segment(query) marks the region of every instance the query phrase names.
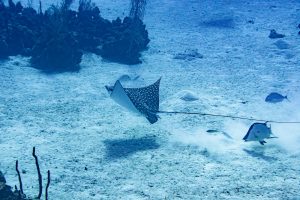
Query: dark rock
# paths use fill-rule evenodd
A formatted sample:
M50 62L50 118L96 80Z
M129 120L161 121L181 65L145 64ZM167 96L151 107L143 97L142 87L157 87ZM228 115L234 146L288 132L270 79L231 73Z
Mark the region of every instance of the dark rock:
M108 32L111 27L111 23L107 20L103 19L100 15L100 11L98 7L97 7L88 0L81 0L78 9L78 14L74 11L70 11L74 15L69 15L68 19L69 23L69 28L76 33L76 38L79 44L80 48L86 51L90 51L96 53L98 52L97 47L103 43L103 39L104 35ZM76 18L77 15L79 16Z
M69 22L68 17L73 18L73 11L66 10L67 4L60 8L52 7L46 11L43 17L43 21L40 29L39 36L36 40L31 52L31 60L32 66L45 72L56 72L77 71L81 68L79 66L83 54L76 39L76 35L69 26Z
M143 22L139 19L132 20L131 18L125 17L122 23L119 18L112 22L113 27L111 32L105 38L104 43L101 50L101 56L109 60L110 60L127 64L136 64L141 63L140 58L141 54L139 53L146 48L149 42L148 33Z
M22 7L21 2L17 2L15 6L16 11L17 13L21 13L23 9L23 5Z
M115 20L111 21L105 19L100 16L100 9L88 0L80 0L78 10L70 10L71 1L63 1L61 6L52 6L43 13L41 9L41 4L38 12L31 7L23 7L20 2L15 4L12 0L8 0L8 5L6 5L0 0L0 57L3 58L10 56L19 54L32 57L31 61L34 67L47 71L57 70L60 71L73 71L79 69L78 65L81 61L82 51L88 51L99 54L106 59L127 64L136 64L140 62L141 51L145 50L149 42L148 33L143 22L139 19L134 19L126 17L123 21L119 18Z
M6 181L6 180L2 172L0 170L0 183L4 183L5 185Z
M82 56L82 52L79 49L77 41L75 39L69 32L62 30L59 32L53 30L48 32L44 32L40 37L32 51L32 56L31 61L34 67L43 71L48 72L55 72L74 71L78 71Z
M0 39L0 59L3 58L1 59L8 57L10 53L9 52L8 48L9 48L7 43L5 39L1 38Z
M4 177L4 176L0 170L0 199L3 200L26 200L24 199L30 200L26 198L25 195L19 194L19 192L18 190L12 191L12 187L6 185L6 181Z
M8 4L10 11L14 11L13 12L15 11L15 7L16 7L13 1L12 0L8 0Z
M7 8L0 3L0 49L1 59L11 55L15 55L19 54L24 55L28 55L28 49L32 48L36 37L35 29L29 25L34 24L36 25L35 19L23 12L28 10L24 9L20 2L16 4L9 2L10 7Z
M273 29L270 31L269 38L273 39L280 38L282 38L286 36L284 34L280 34L276 32L277 31Z
M5 10L6 8L3 2L4 1L0 1L0 12Z
M15 55L20 54L24 55L25 53L25 49L30 48L32 48L34 44L34 40L35 36L31 30L30 30L25 26L20 25L14 26L12 24L12 26L8 28L8 34L6 40L8 44L9 48L10 55Z

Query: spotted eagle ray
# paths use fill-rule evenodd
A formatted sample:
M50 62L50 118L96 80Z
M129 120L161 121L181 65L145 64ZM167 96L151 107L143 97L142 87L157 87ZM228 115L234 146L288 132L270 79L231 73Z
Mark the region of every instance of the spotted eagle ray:
M127 109L136 113L141 114L146 117L148 121L152 124L158 121L159 116L157 115L158 113L173 114L182 114L197 115L206 116L227 118L245 120L261 122L276 123L295 123L300 124L300 121L277 121L273 120L257 119L251 117L231 116L233 115L216 114L197 112L173 111L163 111L159 110L159 90L160 82L161 78L151 85L145 87L137 88L124 88L119 80L115 82L114 86L105 86L107 90L110 94L110 97L114 100L119 104ZM260 128L254 131L258 130L261 128L267 128L260 123L255 123L250 128L247 134L244 138L245 141L253 141L252 134L249 134L253 128L260 124ZM262 140L269 137L269 132L266 136L259 134L255 140L258 138L261 143L266 143Z
M110 97L117 102L117 103L133 112L144 115L151 124L155 123L158 119L158 115L157 114L159 111L159 87L161 78L160 78L153 84L145 87L137 88L124 88L118 79L115 83L114 86L105 86L107 90L110 94Z

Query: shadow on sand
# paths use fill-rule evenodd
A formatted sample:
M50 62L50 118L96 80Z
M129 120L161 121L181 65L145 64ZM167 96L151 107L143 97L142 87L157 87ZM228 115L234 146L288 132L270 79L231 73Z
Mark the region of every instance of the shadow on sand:
M242 150L251 156L255 158L257 158L270 162L276 161L278 159L270 156L263 155L265 154L262 152L257 151L253 150L250 150L244 149Z
M141 138L127 139L109 140L105 140L104 143L106 147L106 158L111 159L117 159L127 157L137 152L142 151L148 150L155 149L159 148L159 144L157 144L156 139L155 137L143 137Z
M203 22L202 25L208 27L223 28L228 29L232 29L236 26L235 25L233 18L225 17L226 18L213 19L206 21Z

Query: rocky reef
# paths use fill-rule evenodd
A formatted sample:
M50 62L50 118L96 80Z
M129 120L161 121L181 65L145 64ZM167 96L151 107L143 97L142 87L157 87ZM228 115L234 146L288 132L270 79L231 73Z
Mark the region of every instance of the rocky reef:
M69 9L74 0L63 0L60 5L52 6L43 12L41 0L38 11L31 7L24 7L20 2L16 3L10 0L7 5L0 1L0 58L4 59L10 56L18 55L31 56L31 60L32 66L47 72L56 71L76 71L80 69L79 65L84 52L91 52L100 55L107 60L127 64L137 64L141 62L140 57L142 51L146 49L149 42L148 33L145 25L140 17L143 10L136 14L131 14L122 20L120 18L110 21L101 17L99 8L89 0L80 0L79 5L77 10ZM130 10L138 10L141 4L131 4L137 7ZM143 0L141 5L145 6L145 1ZM136 0L132 2L138 2L141 0Z

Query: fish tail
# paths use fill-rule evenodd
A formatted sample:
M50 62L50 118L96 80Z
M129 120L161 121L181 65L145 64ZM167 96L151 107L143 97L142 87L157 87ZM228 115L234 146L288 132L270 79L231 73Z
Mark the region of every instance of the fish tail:
M287 96L287 95L283 97L289 102L291 102Z

